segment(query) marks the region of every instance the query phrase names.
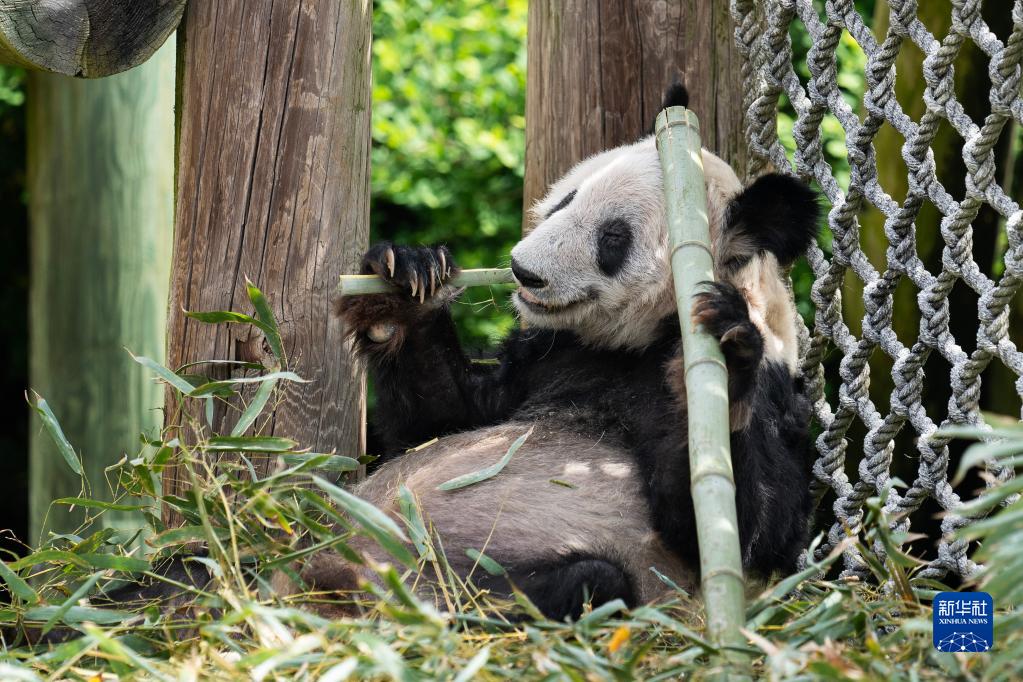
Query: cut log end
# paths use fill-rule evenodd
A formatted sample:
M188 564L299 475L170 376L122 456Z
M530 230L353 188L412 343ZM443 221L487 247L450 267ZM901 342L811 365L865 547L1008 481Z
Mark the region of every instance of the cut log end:
M107 76L127 70L148 60L176 29L181 19L187 0L75 0L59 3L39 3L20 0L0 0L0 63L12 64L29 69L79 77L93 78Z

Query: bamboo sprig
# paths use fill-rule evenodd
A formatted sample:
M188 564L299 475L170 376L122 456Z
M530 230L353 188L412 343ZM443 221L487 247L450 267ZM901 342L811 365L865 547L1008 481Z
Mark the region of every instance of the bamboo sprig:
M458 272L448 283L456 287L465 287L484 286L515 283L510 268L484 268L482 269L469 269ZM395 287L383 279L375 275L341 275L338 289L342 296L385 293L391 293L395 291Z
M714 280L698 117L683 107L671 107L661 112L655 122L656 138L663 173L669 236L672 247L671 262L682 335L688 415L688 438L692 493L700 554L701 579L708 633L712 641L720 645L737 645L745 643L740 631L744 616L744 586L735 501L735 488L731 462L727 371L717 340L701 327L694 326L691 313L695 295L700 292L701 283Z

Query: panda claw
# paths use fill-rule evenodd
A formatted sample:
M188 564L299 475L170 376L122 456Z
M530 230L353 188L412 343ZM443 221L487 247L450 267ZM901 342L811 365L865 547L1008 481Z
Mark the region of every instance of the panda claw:
M412 299L416 297L418 289L419 281L418 275L413 275L415 276L410 277L410 283L411 293Z
M419 288L419 300L420 304L424 303L425 299L426 290L425 283Z
M440 273L446 277L447 269L445 249L441 247L438 251L440 263Z
M733 327L727 331L720 337L719 342L721 343L725 343L739 338L745 330L740 327Z
M430 294L431 298L434 294L436 289L436 282L437 272L432 266L430 269Z
M395 256L394 252L392 248L388 248L385 255L386 263L390 278L393 278L395 273Z

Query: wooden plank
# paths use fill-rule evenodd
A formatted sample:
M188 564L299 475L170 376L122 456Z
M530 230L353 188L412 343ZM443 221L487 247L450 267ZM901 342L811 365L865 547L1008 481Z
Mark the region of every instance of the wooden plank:
M30 69L88 78L108 76L131 68L149 59L174 31L180 21L186 0L64 0L60 2L31 0L0 0L0 63L14 64Z
M28 188L31 234L30 349L30 386L48 399L71 443L83 458L85 472L97 497L109 498L103 470L126 454L133 457L140 451L139 433L160 429L163 392L130 358L125 348L160 360L163 356L173 211L173 124L174 46L168 44L142 67L104 80L88 81L53 74L31 73L27 101ZM30 521L32 542L38 538L51 499L80 494L81 482L64 463L50 437L34 421L30 433ZM73 529L83 517L55 506L47 528L65 532ZM107 526L140 521L121 512L104 515Z
M181 32L179 54L179 128L177 209L168 334L169 363L173 366L206 359L236 359L272 362L258 332L240 325L210 326L185 317L182 311L230 310L252 312L244 288L246 276L262 289L279 321L290 366L310 383L283 382L283 398L262 433L288 436L317 451L351 455L362 451L364 399L360 372L347 350L340 321L330 311L340 274L355 271L368 242L371 4L368 0L340 3L330 0L298 0L288 3L244 0L215 0L189 5ZM214 415L215 431L228 433L239 413L218 403ZM164 490L180 493L187 484L169 467ZM215 378L227 378L222 368L199 368ZM265 473L273 463L266 459L257 465Z
M732 164L742 178L745 168L745 148L742 131L740 59L734 44L727 0L533 0L529 6L525 176L524 205L526 209L542 197L548 185L585 157L650 133L666 87L678 79L690 90L690 107L703 121L703 144Z

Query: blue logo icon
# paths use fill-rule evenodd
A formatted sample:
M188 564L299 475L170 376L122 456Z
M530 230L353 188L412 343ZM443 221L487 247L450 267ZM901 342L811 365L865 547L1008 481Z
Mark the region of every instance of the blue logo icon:
M933 645L940 652L986 652L992 648L994 642L993 635L994 609L992 596L985 592L941 592L933 600Z

